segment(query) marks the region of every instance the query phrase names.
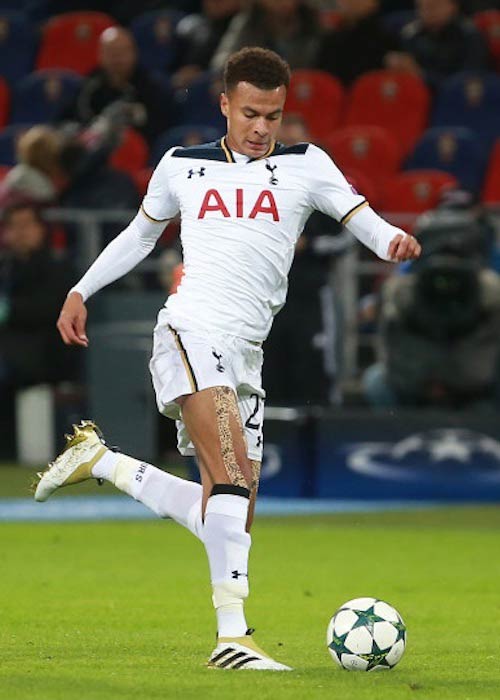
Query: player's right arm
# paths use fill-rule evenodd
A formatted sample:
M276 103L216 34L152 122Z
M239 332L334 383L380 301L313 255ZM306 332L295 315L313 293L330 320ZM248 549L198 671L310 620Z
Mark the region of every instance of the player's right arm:
M147 193L139 211L131 222L101 253L77 284L71 289L61 310L57 324L59 332L65 344L70 345L89 346L86 331L87 312L85 302L94 293L128 273L151 252L169 220L178 213L178 203L168 187L168 166L172 150L166 153L154 172L149 184Z

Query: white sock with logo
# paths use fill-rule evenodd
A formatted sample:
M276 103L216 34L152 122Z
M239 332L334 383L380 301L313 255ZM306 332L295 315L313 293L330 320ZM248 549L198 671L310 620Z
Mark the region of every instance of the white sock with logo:
M248 577L248 560L252 537L245 531L249 504L249 492L243 488L224 484L215 486L207 502L203 532L203 541L208 555L213 593L213 603L216 610L218 631L218 637L240 637L245 635L247 627L244 611L244 601L249 594Z
M202 488L200 484L177 477L148 464L123 454L108 450L97 462L92 469L92 475L96 478L104 479L111 482L119 489L145 505L162 518L170 517L188 529L201 540L202 534Z

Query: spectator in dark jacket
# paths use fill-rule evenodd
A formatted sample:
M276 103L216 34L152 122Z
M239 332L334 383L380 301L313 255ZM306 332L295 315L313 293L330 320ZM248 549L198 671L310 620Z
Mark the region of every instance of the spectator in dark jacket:
M3 223L3 247L0 253L0 395L9 388L70 379L74 376L74 354L59 343L55 326L59 307L73 281L71 268L67 261L57 258L49 246L47 225L42 218L37 208L29 204L18 204L6 210Z
M172 77L172 82L175 88L187 87L201 71L209 69L211 60L230 24L232 19L241 10L242 0L203 0L202 7L202 12L188 15L181 20L176 28L181 44L181 51L182 65Z
M403 70L421 75L431 87L437 88L443 79L458 71L488 69L489 65L488 49L483 38L472 22L461 14L458 0L416 0L417 19L403 28L401 38L403 51L389 54L386 60L386 67L397 70Z
M277 52L288 61L292 69L313 67L315 62L320 29L316 11L307 0L253 0L247 9L239 13L234 17L220 43L211 63L211 68L221 71L230 53L246 46L259 46L271 49Z
M325 34L321 42L315 67L327 71L339 79L343 84L348 85L365 72L383 68L384 58L387 53L396 50L399 45L397 38L387 31L381 19L379 0L338 0L337 7L342 17L340 26L334 30Z
M165 84L138 64L136 44L132 35L128 30L118 27L110 27L101 34L100 41L100 66L85 80L75 101L65 115L65 119L73 119L84 125L88 124L102 113L105 108L117 101L127 104L130 114L130 123L151 143L170 126L169 121L168 106L169 102Z

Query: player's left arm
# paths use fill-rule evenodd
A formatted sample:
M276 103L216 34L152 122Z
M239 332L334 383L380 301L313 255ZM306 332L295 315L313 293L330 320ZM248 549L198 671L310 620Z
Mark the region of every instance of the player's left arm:
M421 246L415 238L387 222L372 209L364 197L355 191L327 153L316 146L310 144L307 153L306 162L308 181L308 202L311 207L333 217L346 227L355 237L382 259L395 262L414 259L420 256Z
M345 226L359 240L377 254L382 259L395 262L417 259L421 253L421 247L415 237L390 224L377 214L366 204L348 220Z

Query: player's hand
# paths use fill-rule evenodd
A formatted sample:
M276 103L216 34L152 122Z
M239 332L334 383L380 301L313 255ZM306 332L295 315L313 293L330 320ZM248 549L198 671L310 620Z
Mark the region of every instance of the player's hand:
M416 238L408 234L401 233L395 236L390 242L388 250L388 255L391 260L398 262L415 259L419 257L421 253L421 247Z
M82 297L78 292L71 292L68 296L61 310L57 323L57 327L64 343L67 345L76 345L84 347L88 347L89 342L86 333L87 310Z

